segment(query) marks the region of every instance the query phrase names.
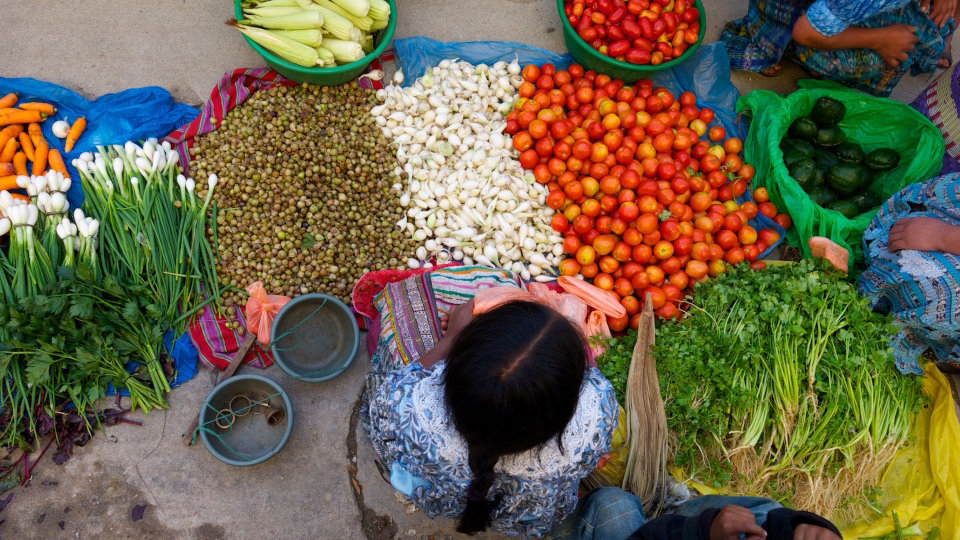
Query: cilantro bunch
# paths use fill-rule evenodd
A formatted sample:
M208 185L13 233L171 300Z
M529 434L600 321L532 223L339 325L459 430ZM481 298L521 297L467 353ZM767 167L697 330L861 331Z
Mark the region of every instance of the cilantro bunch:
M719 277L697 285L694 304L687 306L688 316L679 323L663 322L658 326L654 351L672 445L673 463L691 475L732 492L770 496L805 509L826 514L863 495L895 453L908 440L913 416L925 402L920 379L901 375L895 368L890 341L895 329L888 317L872 311L853 285L818 262L808 260L755 272L744 264ZM629 339L623 339L604 363L620 371L620 358L629 363Z

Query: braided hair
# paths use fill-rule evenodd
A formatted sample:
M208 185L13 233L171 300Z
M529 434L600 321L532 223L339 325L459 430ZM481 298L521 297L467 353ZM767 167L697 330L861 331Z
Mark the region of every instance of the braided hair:
M488 493L495 480L494 468L501 457L539 447L555 436L562 452L562 432L575 412L586 367L585 340L576 326L554 310L534 302L509 302L476 317L456 337L447 359L444 382L446 403L456 428L468 445L469 463L473 477L467 492L467 505L456 530L470 534L485 530L490 522L490 514L496 502L488 500Z

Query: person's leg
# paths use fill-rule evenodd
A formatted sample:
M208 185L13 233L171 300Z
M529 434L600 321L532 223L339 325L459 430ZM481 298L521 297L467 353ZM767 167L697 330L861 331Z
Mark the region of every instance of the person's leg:
M759 526L766 522L768 512L783 506L770 499L758 497L733 496L708 495L695 498L685 503L678 508L675 513L686 516L697 515L710 508L722 508L727 505L733 505L748 508L754 515Z
M791 39L793 25L811 4L813 0L750 0L746 16L741 19L727 23L723 29L720 38L725 44L732 69L736 70L760 72L767 76L776 76L782 69L781 58Z
M606 487L593 490L578 501L575 511L565 518L550 534L550 538L568 540L624 540L646 522L641 502L636 496L618 488Z

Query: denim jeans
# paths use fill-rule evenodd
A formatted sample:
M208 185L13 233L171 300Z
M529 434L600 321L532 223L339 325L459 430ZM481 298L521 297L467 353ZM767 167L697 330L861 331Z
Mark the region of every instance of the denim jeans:
M641 502L637 497L618 488L607 487L593 490L579 501L574 512L565 518L551 533L551 538L567 540L624 540L646 523ZM721 508L729 504L746 507L753 512L759 526L766 521L768 512L782 506L773 500L757 497L711 496L702 496L691 500L681 506L676 513L687 516L697 515L709 508Z

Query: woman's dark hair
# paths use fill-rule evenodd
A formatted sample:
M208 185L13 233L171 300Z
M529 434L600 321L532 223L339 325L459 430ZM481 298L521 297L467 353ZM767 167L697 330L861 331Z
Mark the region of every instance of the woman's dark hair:
M494 480L494 467L501 456L522 452L540 446L555 436L562 451L562 433L576 409L586 365L585 341L580 332L571 322L557 312L540 304L529 302L509 302L476 317L456 337L447 359L445 371L445 398L456 428L468 446L470 467L474 476L468 490L467 505L456 530L470 534L485 530L490 522L491 503L485 498Z

